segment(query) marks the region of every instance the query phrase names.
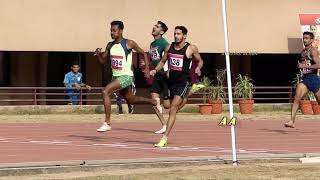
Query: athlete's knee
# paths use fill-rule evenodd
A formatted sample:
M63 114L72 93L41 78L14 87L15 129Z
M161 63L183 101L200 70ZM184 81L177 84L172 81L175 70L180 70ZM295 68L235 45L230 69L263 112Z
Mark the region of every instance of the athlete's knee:
M170 109L170 104L165 104L164 102L163 107L166 109Z
M293 103L299 103L301 99L301 97L295 96L293 100Z
M319 105L320 103L320 90L316 93L314 93L316 101L317 101Z
M108 89L103 89L102 92L103 96L109 96L113 93Z
M178 111L179 107L178 105L171 105L170 110L169 108L170 113L176 113Z
M127 97L126 99L127 103L132 105L135 104L136 98L137 97L133 96L131 97Z
M166 109L170 109L171 105L169 100L164 100L163 103L163 107Z

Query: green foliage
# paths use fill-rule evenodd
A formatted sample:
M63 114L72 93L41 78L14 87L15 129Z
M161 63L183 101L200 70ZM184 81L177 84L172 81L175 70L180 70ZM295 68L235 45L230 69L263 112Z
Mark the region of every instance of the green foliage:
M240 73L237 79L237 82L235 86L235 97L243 99L250 99L250 101L253 97L254 90L254 86L251 79L250 78L246 76L242 76Z
M217 70L216 71L216 85L210 86L208 91L209 93L209 99L212 100L221 100L223 103L226 96L225 91L223 85L225 78L226 70L224 69L219 69Z
M212 83L212 82L208 77L204 76L201 80L201 82L204 86L204 88L202 88L199 92L205 93L203 95L203 103L207 103L206 102L208 98L210 87Z

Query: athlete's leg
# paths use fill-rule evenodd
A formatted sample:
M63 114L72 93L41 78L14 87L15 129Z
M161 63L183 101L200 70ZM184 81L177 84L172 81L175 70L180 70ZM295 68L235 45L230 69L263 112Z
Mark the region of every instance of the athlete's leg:
M165 133L165 137L166 136L168 137L172 129L176 119L176 115L179 109L179 107L183 100L182 97L178 96L174 96L173 100L172 100L170 109L169 110L169 118L167 124L167 129Z
M289 127L294 128L295 126L295 124L296 114L299 107L299 102L309 91L306 85L302 83L299 83L296 88L296 90L294 100L291 109L291 120L283 125L285 125L285 127Z
M154 106L159 106L161 107L160 103L161 102L153 99L147 98L146 98L139 96L134 96L131 90L130 91L128 86L127 88L122 89L119 91L120 93L127 102L127 103L132 104L150 104Z
M111 104L110 95L114 92L120 89L121 87L120 82L117 80L115 80L111 82L104 88L102 95L103 94L104 105L105 115L105 121L101 127L96 130L99 132L103 132L109 130L111 130L110 122L111 108Z
M118 93L120 92L115 92L117 93L113 93L116 97L116 101L118 109L118 112L119 114L123 114L122 103L122 98L120 94Z
M158 144L155 144L155 147L164 147L167 143L167 139L172 129L176 119L176 115L178 111L181 104L182 104L183 98L187 95L189 86L188 88L189 83L187 82L185 83L172 85L170 88L171 98L173 95L173 97L169 111L169 118L167 122L167 128L165 133Z
M319 90L315 93L314 93L317 101L320 106L320 90Z
M163 99L168 99L168 96L166 92L168 91L167 84L167 83L165 80L166 76L165 78L162 74L157 74L159 75L156 75L152 84L151 89L151 98L156 100L159 101L160 101L160 96L161 92L163 96ZM155 133L160 134L164 132L165 132L166 128L166 122L161 111L157 110L158 109L154 107L156 114L160 121L162 125L161 129L155 132Z
M164 99L163 102L163 107L166 109L170 109L171 103L169 99Z
M133 105L128 103L128 113L131 114L133 113ZM134 96L136 93L136 88L134 83L132 83L131 88L131 90Z
M189 97L193 94L191 90L190 89L187 95L183 100L179 106L179 111L185 106L188 100L188 96Z
M159 116L157 113L157 115L162 125L166 125L166 122L162 114L163 113L159 114ZM159 100L160 99L160 95L157 93L152 92L151 94L151 98L155 100Z
M164 135L160 140L159 143L155 144L155 147L162 147L166 146L168 137L174 125L176 119L176 115L178 111L179 107L179 106L182 102L182 97L178 96L174 96L173 101L172 99L171 106L169 112L169 118L167 122L167 127L166 131Z

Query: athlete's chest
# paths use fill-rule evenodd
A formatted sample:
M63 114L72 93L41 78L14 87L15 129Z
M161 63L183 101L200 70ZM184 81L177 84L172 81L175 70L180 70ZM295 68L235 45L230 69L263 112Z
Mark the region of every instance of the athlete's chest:
M110 55L123 55L125 53L123 47L122 48L121 44L115 44L111 47L110 51Z
M160 46L153 46L155 47L151 47L149 51L149 52L151 59L155 61L156 60L160 60L161 58L161 53L162 53L159 47Z
M168 55L169 65L170 69L177 71L184 71L182 70L186 68L184 67L189 67L191 63L191 59L187 58L185 54L172 53L168 53Z

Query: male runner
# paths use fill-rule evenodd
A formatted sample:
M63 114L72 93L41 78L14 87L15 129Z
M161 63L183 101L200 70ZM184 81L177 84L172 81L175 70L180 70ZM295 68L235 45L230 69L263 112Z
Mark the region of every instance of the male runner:
M312 91L315 95L318 104L320 104L320 78L317 74L317 70L320 69L320 60L318 52L316 48L312 46L313 40L314 42L314 37L313 33L309 32L304 32L303 35L303 42L305 47L301 53L301 58L298 63L298 68L302 69L303 74L302 81L297 85L293 104L292 103L291 114L291 120L283 125L286 127L294 128L295 127L295 123L296 113L299 107L299 102L302 98L306 96L309 91Z
M149 77L149 66L147 54L141 49L135 41L123 38L123 31L124 27L123 22L119 21L112 21L110 30L112 41L108 43L106 47L105 52L101 53L101 48L96 48L95 54L98 58L100 62L104 64L107 60L111 60L111 65L113 77L111 82L104 88L103 93L104 104L105 112L105 121L100 128L97 129L98 132L103 132L111 130L110 119L111 109L111 105L110 96L113 92L118 91L122 97L126 100L128 104L146 103L151 104L157 107L156 109L161 112L162 111L160 103L160 99L155 100L142 97L134 96L132 92L129 87L133 81L132 58L132 49L143 55L146 66L145 73L146 77Z
M190 76L189 72L191 67L192 57L197 61L197 67L195 68L195 72L199 77L201 74L201 69L203 65L203 61L198 51L197 47L186 42L187 33L188 31L186 27L182 26L175 26L174 37L175 41L171 45L166 47L164 55L161 60L161 61L154 70L150 71L150 75L154 75L161 70L168 58L169 61L169 77L168 82L170 93L170 98L173 98L170 104L169 114L169 118L167 122L167 128L164 136L160 139L159 143L155 144L155 147L162 147L166 146L168 137L175 122L176 118L176 114L180 107L183 102L183 100L188 93Z
M168 29L165 23L159 21L153 26L152 33L153 38L154 36L154 40L150 45L150 51L149 51L153 67L156 67L159 63L161 59L165 49L169 44L162 36L165 34ZM154 78L151 89L151 95L152 99L159 99L161 94L162 94L163 98L163 103L165 107L170 106L169 96L168 92L167 77L166 72L168 68L165 65L154 77ZM155 132L157 134L161 134L165 132L166 130L166 122L162 115L163 114L157 114L162 125L161 129Z

